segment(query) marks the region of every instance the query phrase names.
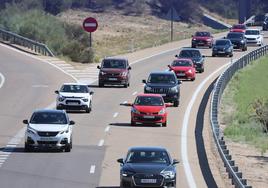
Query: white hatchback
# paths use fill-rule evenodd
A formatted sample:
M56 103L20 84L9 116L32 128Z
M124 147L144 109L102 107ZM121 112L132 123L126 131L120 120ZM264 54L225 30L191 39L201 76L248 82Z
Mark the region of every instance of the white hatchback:
M88 85L80 83L64 83L59 91L55 91L56 94L58 94L56 102L56 109L75 110L85 110L88 114L92 109L92 97L94 92L89 89Z
M247 40L247 44L256 44L254 45L262 46L263 44L263 36L260 30L261 29L246 29L245 34L245 36Z
M67 114L64 110L55 110L46 109L42 110L38 110L33 113L29 121L27 120L23 120L23 124L27 124L27 128L25 134L25 151L27 152L32 150L36 148L50 148L63 149L67 152L70 152L72 148L72 126L75 124L74 121L70 121Z

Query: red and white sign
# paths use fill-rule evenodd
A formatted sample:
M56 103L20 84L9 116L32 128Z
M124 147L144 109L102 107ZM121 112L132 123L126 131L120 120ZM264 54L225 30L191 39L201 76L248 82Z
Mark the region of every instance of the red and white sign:
M98 24L97 20L95 18L89 17L85 19L83 23L83 27L85 31L89 32L93 32L97 30Z

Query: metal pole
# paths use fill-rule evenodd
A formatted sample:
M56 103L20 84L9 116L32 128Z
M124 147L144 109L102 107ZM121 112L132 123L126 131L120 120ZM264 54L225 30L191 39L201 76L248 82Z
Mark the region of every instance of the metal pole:
M174 20L173 12L173 8L171 4L171 41L173 41L173 18Z
M90 31L89 40L90 38L89 42L89 46L91 49L92 45L92 33Z

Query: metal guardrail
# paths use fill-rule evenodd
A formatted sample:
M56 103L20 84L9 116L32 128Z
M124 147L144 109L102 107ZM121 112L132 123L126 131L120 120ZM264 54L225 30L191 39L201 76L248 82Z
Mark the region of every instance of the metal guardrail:
M268 45L267 45L253 51L248 54L243 56L239 59L233 63L221 74L216 83L213 91L211 103L210 116L210 120L213 132L214 139L216 143L219 153L222 159L227 172L229 176L232 180L232 184L237 188L251 188L252 186L247 185L247 180L242 178L242 171L241 173L235 163L234 159L233 161L231 155L224 140L223 134L220 130L218 119L218 114L220 103L221 98L224 90L234 74L239 70L243 68L251 62L267 54L268 54Z
M2 41L7 41L11 43L12 44L16 44L20 46L22 46L26 48L30 49L30 50L43 55L48 56L54 56L54 55L50 49L44 44L34 41L16 34L6 30L0 29L0 39L4 40Z

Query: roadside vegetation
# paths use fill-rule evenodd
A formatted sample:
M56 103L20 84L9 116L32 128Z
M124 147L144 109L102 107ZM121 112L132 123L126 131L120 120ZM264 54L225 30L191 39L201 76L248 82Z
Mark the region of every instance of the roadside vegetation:
M268 89L268 81L267 83L268 73L267 71L268 67L268 55L266 57L256 61L249 65L247 67L235 74L231 81L229 83L224 93L222 100L222 107L221 111L222 113L221 122L225 127L224 131L224 135L228 138L232 139L233 141L245 143L253 145L255 148L259 149L262 154L268 150L268 97L267 93Z

